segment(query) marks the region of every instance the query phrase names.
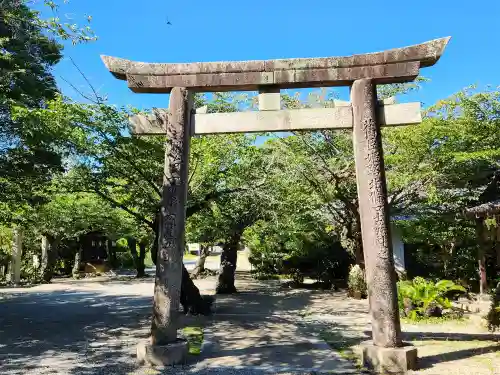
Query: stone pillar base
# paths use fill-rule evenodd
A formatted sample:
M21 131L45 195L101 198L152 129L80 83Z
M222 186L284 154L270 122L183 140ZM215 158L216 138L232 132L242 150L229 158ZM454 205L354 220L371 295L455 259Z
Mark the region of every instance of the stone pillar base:
M417 348L408 344L404 344L404 346L395 348L376 347L370 340L365 342L361 343L361 358L364 367L379 374L404 374L411 370L417 370Z
M170 366L185 363L188 356L188 341L181 339L179 339L175 342L164 345L152 345L148 342L142 342L138 344L136 353L139 364L145 364L153 366Z

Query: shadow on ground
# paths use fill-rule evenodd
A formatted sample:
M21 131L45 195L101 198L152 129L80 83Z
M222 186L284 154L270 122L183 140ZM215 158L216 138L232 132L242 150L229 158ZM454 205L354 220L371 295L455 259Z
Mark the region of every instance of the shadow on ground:
M14 296L0 304L0 361L3 374L28 374L32 372L47 374L78 374L82 375L103 373L124 374L135 369L131 356L134 352L138 340L147 337L148 318L151 311L151 298L128 296L111 296L98 293L71 291L49 293L28 294Z
M491 353L500 353L500 335L491 334L448 333L423 332L403 332L403 341L418 341L423 343L440 341L449 343L451 347L459 345L462 343L476 342L479 346L466 348L432 355L424 356L419 358L419 365L421 369L426 369L431 368L440 363L457 361ZM497 364L500 365L500 357ZM489 346L484 346L485 344L489 344Z
M353 364L342 358L318 338L317 327L312 327L311 322L305 322L302 315L315 296L325 296L325 292L305 289L288 289L280 288L280 281L258 281L251 278L249 274L241 273L237 275L239 294L217 296L214 315L209 326L218 349L203 356L199 367L242 367L272 371L282 370L318 371L334 370L345 373L350 373L355 370Z
M135 364L135 349L138 341L148 337L152 298L139 295L152 293L152 284L146 279L125 278L112 281L96 281L94 290L88 283L85 290L69 290L17 293L0 302L0 366L2 375L51 374L87 375L106 374L155 373L139 369ZM196 363L185 369L173 369L174 374L210 374L220 367L251 367L254 374L281 369L325 370L330 368L346 374L352 371L352 363L338 354L344 349L370 337L371 333L363 329L353 330L354 323L363 328L367 322L365 309L340 293L301 289L297 290L280 288L279 281L256 281L247 274L237 274L238 286L241 292L235 295L218 296L213 317L198 321L207 326L207 339L212 331L214 345L196 359ZM458 351L421 358L422 368L430 368L439 363L500 350L499 345ZM404 341L423 340L498 340L498 335L480 335L445 333L404 333ZM320 306L326 298L339 300L321 310L323 317L310 316L304 313L312 305ZM335 350L330 350L317 339L329 334L328 341ZM200 281L207 287L212 279ZM191 323L199 319L191 318Z

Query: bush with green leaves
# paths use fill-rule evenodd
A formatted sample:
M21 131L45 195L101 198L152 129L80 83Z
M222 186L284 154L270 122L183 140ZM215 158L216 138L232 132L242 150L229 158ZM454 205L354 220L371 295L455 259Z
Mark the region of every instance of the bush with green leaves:
M257 280L263 281L272 280L279 280L279 276L277 274L273 274L258 272L258 271L252 273L252 277Z
M365 278L365 274L362 268L358 265L353 265L349 271L348 282L348 287L350 295L354 296L359 293L359 297L366 297L367 293L367 286Z
M490 293L491 295L491 306L486 318L489 331L494 332L500 328L500 279L495 288L492 289Z
M417 320L423 317L433 317L442 316L443 310L452 309L452 304L448 296L453 293L466 293L466 289L450 280L440 280L436 282L419 277L416 277L412 280L398 281L398 296L399 308L402 315L412 320Z

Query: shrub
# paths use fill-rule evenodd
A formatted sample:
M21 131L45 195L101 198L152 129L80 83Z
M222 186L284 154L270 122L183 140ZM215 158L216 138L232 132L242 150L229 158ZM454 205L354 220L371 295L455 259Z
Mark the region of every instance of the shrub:
M132 255L128 252L117 252L116 255L117 260L117 264L119 268L132 269L136 268L135 267L134 261Z
M367 294L367 288L364 271L362 269L359 265L353 265L350 269L348 280L348 287L350 295L358 298L365 298Z
M416 320L421 317L441 317L444 309L451 309L452 305L447 296L452 291L466 293L465 288L449 280L442 280L435 282L420 277L416 277L412 280L398 281L398 301L401 314L413 320Z
M493 332L500 328L500 281L496 284L496 288L491 289L491 306L489 311L486 317L487 322L489 331Z
M279 280L279 276L275 274L272 274L260 272L256 272L252 274L253 278L260 281L273 280Z

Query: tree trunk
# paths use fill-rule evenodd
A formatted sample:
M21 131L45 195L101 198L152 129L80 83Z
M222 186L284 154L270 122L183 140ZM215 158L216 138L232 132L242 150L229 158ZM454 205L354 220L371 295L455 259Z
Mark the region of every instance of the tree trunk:
M361 228L359 226L359 221L356 228L356 232L354 233L355 255L355 261L357 265L359 265L362 270L366 269L365 268L365 262L363 248L361 232Z
M50 282L53 276L55 263L57 259L58 241L54 237L46 235L42 237L42 253L41 262L40 275L41 279L45 282Z
M199 290L190 277L183 263L181 287L181 303L185 314L189 313L193 315L210 315L211 311L211 306L213 302L212 298L208 296L201 296ZM151 257L154 264L157 265L157 256L159 241L159 220L157 215L153 224L155 236L151 249Z
M480 294L482 295L486 293L488 289L487 279L486 266L486 262L484 252L480 251L479 255L478 264L479 273L480 281Z
M181 290L181 296L180 301L183 308L185 314L200 315L210 315L211 311L211 307L214 299L210 296L201 296L199 290L193 282L190 277L189 273L183 265L182 273Z
M72 275L74 279L79 279L80 277L80 266L82 255L82 248L80 243L78 243L78 247L76 253L75 253L73 269L72 270Z
M495 243L496 257L496 269L497 277L500 277L500 216L496 216L496 239Z
M128 246L132 256L137 273L136 277L140 278L145 276L145 266L144 262L146 249L146 244L142 240L139 244L139 255L137 252L137 242L135 238L129 237L127 240Z
M196 262L194 270L190 273L194 278L205 271L205 263L206 259L210 253L210 247L207 245L200 245L200 255Z
M139 254L137 258L136 265L137 274L136 276L137 278L141 278L146 276L145 271L145 263L144 263L146 251L146 243L141 241L139 244Z
M131 237L127 237L127 244L130 252L133 259L134 265L138 264L137 263L138 254L137 253L137 242L135 238Z
M117 266L116 248L117 247L113 245L113 240L108 239L107 242L107 249L109 261L111 268L116 268Z
M221 256L221 260L219 274L216 289L216 294L227 294L236 293L237 291L235 287L235 275L237 259L237 253L240 236L241 235L237 235L230 239L228 243L224 244Z
M349 252L354 256L355 264L359 265L363 271L365 268L365 264L362 239L360 219L359 211L356 207L352 207L355 212L349 211L352 216L352 220L347 221L341 232L341 244L345 250Z
M6 278L7 278L7 277L9 273L9 267L10 263L8 262L6 263L5 264L3 270L3 277Z
M485 294L488 290L486 268L486 258L485 254L486 246L486 240L487 232L484 226L484 222L482 218L476 220L476 231L478 238L478 244L479 244L477 257L478 261L479 285L479 290L481 295Z
M20 283L20 279L21 269L23 245L22 241L23 237L22 229L19 227L15 227L13 230L13 244L12 248L11 269L11 274L10 281L16 285Z

